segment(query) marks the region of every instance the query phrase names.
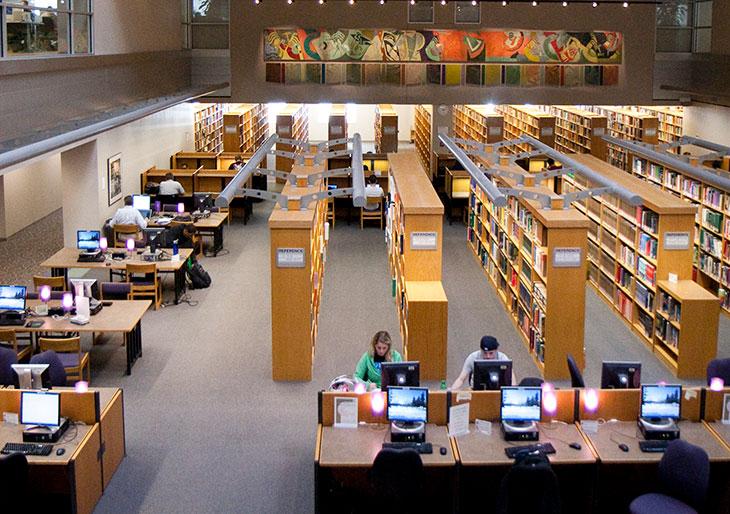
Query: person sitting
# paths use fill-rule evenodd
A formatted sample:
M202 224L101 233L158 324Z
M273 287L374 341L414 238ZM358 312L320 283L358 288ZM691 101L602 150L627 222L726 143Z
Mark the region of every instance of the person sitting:
M499 344L498 340L492 336L485 335L481 338L480 345L480 350L471 353L465 360L461 373L451 386L451 389L460 389L467 380L471 383L475 360L510 360L508 356L498 350ZM513 371L512 381L516 385L516 379Z
M185 190L181 184L174 179L174 175L168 172L165 176L165 180L159 183L159 187L158 194L164 196L171 197L185 194Z
M368 389L381 388L381 364L384 362L402 362L402 357L399 352L392 348L392 341L388 331L378 331L373 337L370 344L370 349L364 353L357 364L354 376L357 380L367 383Z
M230 170L234 170L238 169L244 165L244 163L243 159L241 155L236 155L235 158L234 162L230 165L228 169Z
M180 223L166 228L162 246L166 248L172 248L174 240L178 240L178 248L195 248L196 237L198 234L198 229L191 223Z
M368 182L365 189L365 194L366 198L381 198L384 196L384 192L382 188L379 184L376 176L373 174L368 177ZM372 211L380 209L380 202L366 202L365 206L363 207L365 210Z
M116 225L136 225L141 229L146 228L147 224L145 219L138 210L133 205L133 198L130 194L124 197L124 206L118 209L109 223L112 228Z

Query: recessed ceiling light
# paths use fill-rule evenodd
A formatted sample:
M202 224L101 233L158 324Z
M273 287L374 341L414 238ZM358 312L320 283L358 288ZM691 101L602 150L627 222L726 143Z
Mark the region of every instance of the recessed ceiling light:
M538 2L535 0L532 1L532 6L535 7L538 5Z
M562 4L563 7L567 7L568 6L568 2L567 1L563 1Z
M592 1L592 7L596 8L598 5L598 3L594 1L593 3Z
M622 2L624 3L622 4L624 8L627 8L629 5L629 3L625 1L626 2Z

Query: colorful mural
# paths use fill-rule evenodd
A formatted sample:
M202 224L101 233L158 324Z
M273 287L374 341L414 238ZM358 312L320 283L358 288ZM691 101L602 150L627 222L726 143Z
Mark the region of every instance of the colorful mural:
M596 31L590 32L515 30L488 30L480 31L442 30L341 29L265 29L264 58L265 62L299 61L318 62L437 63L585 64L622 64L622 33Z

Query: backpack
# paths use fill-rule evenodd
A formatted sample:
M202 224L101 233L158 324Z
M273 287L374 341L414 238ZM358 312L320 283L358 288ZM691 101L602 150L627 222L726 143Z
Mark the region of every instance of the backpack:
M186 272L188 280L189 280L191 289L200 289L209 287L211 283L211 278L207 271L205 271L201 264L194 259L188 266Z

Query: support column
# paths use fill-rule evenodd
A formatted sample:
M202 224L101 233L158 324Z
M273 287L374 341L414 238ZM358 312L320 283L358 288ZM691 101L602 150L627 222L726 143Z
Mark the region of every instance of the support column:
M76 247L76 231L83 229L100 229L103 221L100 217L100 204L102 196L106 195L105 183L100 179L100 174L97 155L97 142L95 140L67 151L61 154L61 167L63 195L63 215L64 247Z

